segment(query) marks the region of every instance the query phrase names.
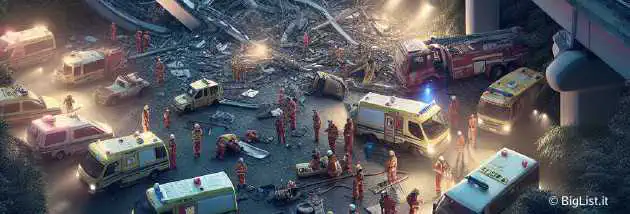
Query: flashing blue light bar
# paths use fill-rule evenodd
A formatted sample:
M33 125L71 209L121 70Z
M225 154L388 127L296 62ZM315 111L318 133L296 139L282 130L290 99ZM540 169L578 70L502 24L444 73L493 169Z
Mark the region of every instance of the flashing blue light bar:
M486 90L492 93L496 93L506 97L511 97L514 95L512 94L495 88L489 88Z
M433 101L432 101L425 107L419 112L419 114L423 114L427 112L432 106L436 104L434 99Z
M428 93L427 94L431 93L431 88L430 87L426 87L424 91L424 93Z

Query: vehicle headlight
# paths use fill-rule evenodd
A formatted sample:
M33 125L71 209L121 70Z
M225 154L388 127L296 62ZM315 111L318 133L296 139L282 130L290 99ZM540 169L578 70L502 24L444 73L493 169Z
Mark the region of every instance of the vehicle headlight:
M504 124L502 128L504 132L510 132L511 130L511 125L507 124Z
M450 132L447 136L447 141L449 141L449 143L452 139Z
M91 191L95 191L96 189L96 188L95 184L91 184L90 183L89 188Z
M536 116L539 114L538 110L534 109L536 110L533 110L533 115Z
M541 119L547 119L548 118L547 114L543 113L542 113L541 117L543 118Z
M478 122L477 120L478 124L483 124L484 123L483 119L479 118L478 117Z
M435 150L433 145L429 145L427 148L427 152L430 154L436 153L435 152Z
M78 178L80 178L80 174L78 168L75 174L75 177Z

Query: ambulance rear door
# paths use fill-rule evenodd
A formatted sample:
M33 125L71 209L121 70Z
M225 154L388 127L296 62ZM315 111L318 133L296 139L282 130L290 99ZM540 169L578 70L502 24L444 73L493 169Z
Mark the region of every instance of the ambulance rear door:
M383 115L385 115L384 120L384 135L383 139L387 142L396 143L396 136L400 136L402 133L402 128L401 130L402 122L402 118L400 118L400 115L396 112L387 112Z

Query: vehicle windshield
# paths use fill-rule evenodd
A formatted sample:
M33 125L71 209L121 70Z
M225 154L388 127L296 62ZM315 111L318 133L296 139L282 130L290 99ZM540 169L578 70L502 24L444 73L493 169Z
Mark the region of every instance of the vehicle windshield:
M500 106L492 103L481 100L478 106L478 113L479 113L485 116L504 121L506 121L510 120L511 112L511 108L507 107Z
M189 86L186 93L191 97L193 97L197 94L197 90Z
M434 139L438 137L442 134L447 130L447 126L445 124L438 122L439 120L439 115L437 114L430 119L422 123L422 126L424 131L428 138L429 139Z
M123 81L119 79L116 79L115 84L119 87L125 88L126 87L126 83Z
M96 178L100 176L104 168L104 165L97 160L91 152L89 152L81 162L80 164L84 171L90 176L94 178Z
M32 99L39 101L39 103L43 105L45 104L43 99L41 95L38 95L30 91L28 91L28 96L31 100Z
M462 205L456 201L445 195L443 195L443 196L437 205L434 213L437 214L449 214L453 213L462 214L472 214L476 213L474 212L468 208Z

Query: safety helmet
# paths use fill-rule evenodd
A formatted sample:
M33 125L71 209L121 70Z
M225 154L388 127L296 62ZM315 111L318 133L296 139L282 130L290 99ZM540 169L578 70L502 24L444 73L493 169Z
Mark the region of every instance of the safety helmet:
M451 100L455 100L456 98L456 96L455 95L451 95Z
M140 134L140 131L135 131L134 134L137 138Z
M241 156L238 160L238 162L244 162L244 160Z
M350 204L349 206L351 211L355 211L356 209L356 205L354 204Z
M149 110L149 106L147 105L145 105L144 108L144 110Z
M389 151L389 156L395 156L395 152L392 150Z
M358 170L362 170L363 169L361 165L362 164L356 164L355 168Z
M441 154L438 158L440 161L444 161L445 160L443 156Z
M329 211L325 214L334 214L334 212L333 211Z
M461 136L463 134L461 133L463 132L459 131L456 133Z
M169 108L166 108L165 110L166 112L170 112Z
M72 95L68 94L70 95L67 95L67 99L72 99Z
M194 126L195 129L200 129L201 128L200 125L201 124L195 123Z
M175 139L175 135L174 134L170 134L170 139Z
M333 155L333 151L332 150L328 150L327 153L328 157L329 156Z

